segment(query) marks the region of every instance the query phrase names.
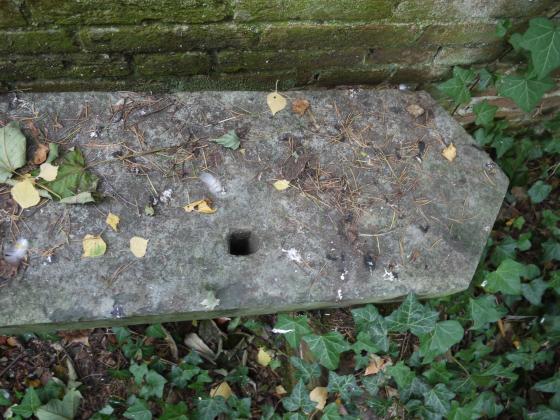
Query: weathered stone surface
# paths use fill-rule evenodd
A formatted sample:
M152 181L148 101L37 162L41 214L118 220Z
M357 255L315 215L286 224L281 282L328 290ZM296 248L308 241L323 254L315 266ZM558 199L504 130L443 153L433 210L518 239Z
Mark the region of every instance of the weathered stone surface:
M492 44L480 47L471 48L457 47L442 47L435 58L434 62L439 65L449 65L453 66L458 65L468 65L491 61L499 57L499 56L504 50L502 43L498 44Z
M320 0L290 0L279 2L275 0L235 0L234 19L242 21L275 21L298 20L354 20L363 21L387 18L391 16L396 0Z
M0 52L15 54L28 54L32 53L39 54L66 52L73 52L78 50L78 46L73 43L72 36L63 30L57 29L48 29L46 30L21 30L0 32L0 37L3 41L0 45Z
M15 2L5 0L0 2L0 28L12 28L16 27L25 26L26 22L18 7Z
M205 53L180 53L172 54L168 53L166 54L139 54L134 57L134 64L139 74L147 77L164 75L171 76L179 76L201 74L205 74L209 72L211 64L209 55Z
M178 22L189 23L203 23L223 20L229 13L229 1L223 0L129 0L122 1L105 0L26 0L30 12L32 23L41 25L46 24L69 25L85 25L136 24L146 21Z
M221 315L251 314L394 300L412 291L424 297L463 291L469 284L505 192L507 179L463 129L425 93L392 91L336 90L285 93L289 100L307 99L312 108L302 117L291 111L291 105L273 117L266 106L266 92L228 92L186 93L164 96L141 96L133 93L27 94L0 97L0 120L38 118L36 124L54 141L83 150L89 167L101 178L102 201L94 205L67 206L52 202L24 211L18 219L19 231L32 243L27 267L15 278L2 282L0 297L0 332L65 328L214 317ZM96 258L82 258L82 241L86 234L102 235L108 246L106 255ZM202 171L212 171L227 191L214 197L197 178ZM183 205L203 197L212 198L215 214L185 213ZM236 129L241 139L241 150L231 151L210 140ZM129 250L129 239L136 235L150 240L145 258L135 258ZM4 246L14 239L13 219L2 209L2 241ZM250 255L232 255L231 235L241 241L250 232ZM441 149L452 142L457 148L457 157L452 163L442 158ZM120 216L119 232L111 231L104 222L109 211ZM410 103L421 106L426 112L416 120L405 110ZM209 290L220 302L211 312L203 306ZM292 187L278 192L271 184L278 179L290 179ZM155 216L144 215L144 206L155 202ZM123 101L125 110L114 107Z
M496 23L483 23L475 22L462 24L457 23L443 24L436 24L427 28L418 41L419 44L438 45L471 45L489 43L496 43L499 39L496 34Z

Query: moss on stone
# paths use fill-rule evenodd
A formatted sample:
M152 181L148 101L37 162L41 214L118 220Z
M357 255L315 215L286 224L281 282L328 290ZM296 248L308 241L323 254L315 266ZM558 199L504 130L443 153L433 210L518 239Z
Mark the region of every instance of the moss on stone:
M438 65L450 66L461 65L470 65L485 62L490 62L496 59L504 51L504 45L501 43L486 45L487 46L469 48L465 47L445 47L440 50L433 62Z
M16 4L10 1L2 0L0 3L0 28L15 28L24 26L28 25L24 18Z
M391 66L377 66L369 69L357 69L342 67L331 68L322 70L318 72L318 77L315 83L318 86L331 86L353 84L378 84L388 79L391 73Z
M21 30L0 32L0 37L3 41L0 45L0 52L4 53L19 54L39 54L63 52L74 52L78 50L78 46L73 43L72 36L64 30L56 29L48 29L44 30Z
M417 47L385 48L375 48L369 49L368 53L365 58L365 63L370 64L406 64L415 65L419 63L425 63L430 62L436 54L438 48L434 46L427 46L421 47L415 46Z
M434 45L442 46L443 45L472 45L488 43L494 43L499 40L495 33L496 23L476 22L471 23L459 24L452 23L446 24L434 24L427 28L418 41L419 44Z
M216 22L222 20L231 13L229 1L225 0L124 0L120 1L108 0L27 0L28 8L31 14L31 23L41 25L47 24L66 25L90 25L135 24L154 21L169 22L194 23Z
M155 25L100 28L85 28L78 32L85 51L109 52L120 51L131 53L138 52L154 52L200 50L223 48L249 48L257 43L258 31L255 27L247 25L219 24L212 25Z
M200 74L207 74L210 70L210 58L208 54L204 53L192 53L163 54L142 54L134 56L134 63L136 71L139 75L148 77L157 76L186 76Z
M259 47L271 49L307 49L311 46L327 46L331 48L346 48L359 46L367 48L399 46L412 44L421 33L421 28L415 25L379 24L374 23L368 24L359 23L353 24L329 23L325 24L309 23L285 23L265 25Z
M393 9L398 2L394 0L324 0L319 2L315 0L287 0L280 2L276 0L236 0L233 19L241 21L275 21L298 20L372 20L388 18L392 15Z

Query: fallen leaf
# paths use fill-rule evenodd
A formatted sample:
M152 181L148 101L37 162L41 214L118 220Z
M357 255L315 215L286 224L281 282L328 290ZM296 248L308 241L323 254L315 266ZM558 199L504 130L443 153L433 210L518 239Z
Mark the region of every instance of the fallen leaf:
M229 130L228 132L219 138L212 140L213 141L227 148L234 150L238 149L240 145L240 140L235 131L236 130Z
M38 143L33 155L32 162L37 165L39 165L45 162L47 158L47 155L49 151L49 147L47 145L40 143Z
M18 122L11 122L4 127L0 128L0 182L4 182L11 177L15 170L25 165L26 161L26 139L21 131Z
M281 95L277 92L271 92L271 93L267 95L267 103L273 115L282 110L286 107L287 103L286 99Z
M120 221L120 217L110 212L107 216L106 220L106 224L108 224L115 232L119 230L117 228Z
M49 143L49 150L48 157L46 161L47 163L51 163L52 162L56 159L58 158L59 154L58 144L54 143Z
M9 336L7 340L7 344L12 347L18 347L21 345L17 339L16 337L10 336Z
M210 397L213 398L220 396L227 400L227 399L233 395L231 388L228 383L224 381L224 382L220 383L217 387L212 388L210 392Z
M305 112L309 109L310 105L309 101L308 101L304 99L297 99L292 102L292 110L293 112L298 114L301 116L303 116Z
M282 191L288 189L290 185L290 183L288 180L282 179L284 180L279 180L273 183L274 188L279 191Z
M210 291L207 292L207 297L200 303L208 310L212 310L216 308L220 303L220 299L217 299L214 292L210 290Z
M138 258L141 258L145 256L147 250L148 240L141 237L139 237L135 236L130 239L130 249L133 254Z
M82 256L85 257L98 257L104 255L106 251L106 244L100 236L96 236L88 234L84 238L82 243L84 252Z
M188 205L184 206L184 210L187 212L191 212L194 211L205 214L211 214L216 212L216 209L212 209L211 206L212 201L208 199L204 199L202 200L198 200L188 204Z
M279 385L275 387L275 393L277 396L281 396L287 394L287 392L285 388L281 385Z
M58 166L55 166L49 163L43 163L40 167L40 172L38 176L38 177L43 179L47 181L53 181L56 179L58 172Z
M406 108L407 112L413 116L413 117L417 118L422 115L424 114L425 110L421 107L420 106L415 104L411 104Z
M59 201L60 203L65 204L83 204L95 201L93 197L91 192L83 192L76 195L63 198Z
M316 387L310 392L309 396L310 400L316 403L316 409L321 410L325 407L328 396L328 391L326 387Z
M146 205L144 208L144 214L147 216L154 216L155 212L154 208L150 205Z
M89 341L89 334L92 330L87 330L64 331L60 331L56 334L61 337L66 344L82 344L89 347L90 346Z
M382 358L372 353L371 357L371 361L364 373L365 376L377 374L380 371L385 369L386 365L390 364L388 360Z
M260 346L257 356L257 360L258 364L264 367L268 366L272 360L272 358L270 354L265 348L261 347Z
M40 195L33 182L30 178L26 178L21 181L17 182L15 186L11 190L11 196L20 206L23 209L29 208L39 204L40 200Z
M453 143L450 143L442 152L443 157L447 159L448 161L453 162L456 157L457 152L456 148Z
M196 351L198 353L202 356L209 360L214 361L217 356L199 336L195 333L189 333L184 340L184 344L192 350Z

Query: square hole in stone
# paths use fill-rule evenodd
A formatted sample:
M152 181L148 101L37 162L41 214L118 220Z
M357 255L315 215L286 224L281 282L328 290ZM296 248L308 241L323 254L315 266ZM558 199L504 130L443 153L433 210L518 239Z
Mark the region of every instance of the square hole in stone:
M252 254L257 251L258 246L257 241L255 235L251 231L244 230L234 231L228 235L228 248L231 255L243 256Z

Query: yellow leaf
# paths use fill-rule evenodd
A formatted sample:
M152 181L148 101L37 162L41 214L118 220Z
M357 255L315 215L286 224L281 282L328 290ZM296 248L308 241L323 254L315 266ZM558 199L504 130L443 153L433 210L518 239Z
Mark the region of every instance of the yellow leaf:
M120 221L120 217L110 212L107 216L106 221L107 224L115 231L117 231L117 227Z
M390 360L382 358L372 353L371 357L371 361L366 369L364 373L364 376L372 375L376 374L380 371L384 370L387 366L391 364Z
M39 177L47 181L53 181L56 179L58 172L58 166L55 166L49 163L44 163L40 165L40 172L38 176Z
M106 244L100 236L96 236L88 234L84 238L82 243L84 252L82 257L98 257L104 255L106 251Z
M277 396L281 396L287 394L287 392L285 388L281 385L279 385L275 387L275 393Z
M282 179L284 180L279 180L273 183L274 188L279 191L287 190L286 189L290 187L290 183L288 180Z
M233 393L228 383L224 381L224 382L220 383L217 387L212 388L210 392L210 397L213 398L220 396L227 400L227 399L233 395Z
M133 254L138 258L141 258L145 256L147 250L148 240L141 237L135 237L137 236L130 238L130 249Z
M211 208L211 201L207 199L202 199L204 200L198 200L188 204L188 205L184 206L184 210L187 212L197 211L197 212L205 214L211 214L216 212L216 209Z
M447 159L448 161L452 162L456 158L457 152L456 148L453 143L450 143L442 152L443 157Z
M273 92L267 95L267 103L273 115L282 110L286 107L287 103L286 99L281 95L277 92Z
M310 392L309 396L310 400L316 403L316 409L321 410L325 407L328 396L328 391L326 387L316 387Z
M422 115L424 114L425 110L421 107L420 106L415 104L411 104L406 108L407 112L413 116L413 117L417 118Z
M38 191L35 187L31 179L27 178L17 183L11 190L12 197L19 205L23 209L29 208L39 204L40 200L40 196Z
M268 351L265 348L261 347L258 352L257 357L257 361L261 366L265 367L269 365L272 360L272 358Z

